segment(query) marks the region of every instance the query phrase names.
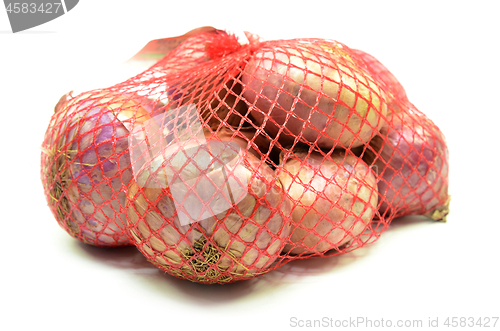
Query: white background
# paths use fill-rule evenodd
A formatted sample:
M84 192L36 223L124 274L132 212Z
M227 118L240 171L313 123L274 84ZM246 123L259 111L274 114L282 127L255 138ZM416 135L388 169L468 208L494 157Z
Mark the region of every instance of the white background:
M429 320L438 318L441 326L447 317L500 317L499 262L500 204L498 159L500 124L500 59L498 6L496 1L312 1L227 1L223 2L82 0L71 12L55 20L21 33L11 34L6 11L0 9L0 107L2 153L0 165L2 196L0 200L1 214L0 328L4 330L195 330L278 330L297 329L290 319L307 320L321 319L346 320L362 317L373 321L422 320L425 329ZM176 279L162 273L133 248L105 249L86 246L73 239L59 227L46 205L39 174L40 146L54 106L61 95L72 89L108 86L127 78L128 72L117 68L151 39L175 36L205 25L236 32L251 31L265 39L319 37L334 39L374 55L396 75L405 87L412 102L439 126L447 138L450 151L450 173L451 213L446 224L411 218L396 220L376 243L342 256L290 263L275 271L253 280L222 286L206 286Z

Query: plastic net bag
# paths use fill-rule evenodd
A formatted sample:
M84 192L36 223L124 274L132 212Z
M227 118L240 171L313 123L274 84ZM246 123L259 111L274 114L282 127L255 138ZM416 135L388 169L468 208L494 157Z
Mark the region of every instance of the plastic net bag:
M146 71L120 84L62 100L57 107L45 137L42 156L42 177L49 206L62 227L79 239L95 245L136 245L149 261L173 276L201 283L227 283L256 277L295 259L330 256L351 251L377 240L395 217L416 214L442 219L448 212L448 154L444 137L435 124L409 102L401 85L391 73L372 56L332 40L306 39L263 41L248 32L248 43L241 44L234 35L217 31L198 34L190 38Z

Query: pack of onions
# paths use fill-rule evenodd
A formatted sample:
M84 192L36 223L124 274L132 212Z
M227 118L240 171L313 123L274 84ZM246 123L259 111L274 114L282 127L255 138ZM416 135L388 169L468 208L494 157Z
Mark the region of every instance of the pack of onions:
M42 180L47 201L57 221L69 234L86 243L98 246L135 245L151 263L172 276L204 284L224 284L259 277L293 260L324 257L346 253L376 241L395 218L410 215L425 215L435 220L444 220L449 211L448 176L448 152L444 136L437 126L410 102L403 87L390 71L373 56L333 40L309 38L265 41L248 32L244 42L229 33L218 30L192 36L144 72L112 87L75 95L67 94L57 104L42 145Z

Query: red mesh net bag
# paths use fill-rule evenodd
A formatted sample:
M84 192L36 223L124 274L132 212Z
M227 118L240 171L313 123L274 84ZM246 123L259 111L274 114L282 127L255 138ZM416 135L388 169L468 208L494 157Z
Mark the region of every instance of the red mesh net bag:
M448 211L448 153L444 137L436 125L408 101L404 89L390 72L372 56L332 40L308 39L261 41L254 35L247 33L248 43L242 44L231 34L217 31L198 34L190 38L146 71L112 87L62 98L51 121L43 143L42 178L49 205L60 225L79 240L99 246L136 245L149 261L173 276L206 284L234 282L259 276L292 260L336 255L354 250L378 239L395 217L414 214L443 219Z

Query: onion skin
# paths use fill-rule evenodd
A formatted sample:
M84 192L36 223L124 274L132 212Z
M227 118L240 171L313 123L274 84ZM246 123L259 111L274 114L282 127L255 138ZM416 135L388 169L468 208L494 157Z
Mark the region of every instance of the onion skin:
M41 166L41 177L48 204L59 224L72 236L85 243L97 246L124 246L132 244L125 227L126 222L125 217L126 194L124 190L132 177L128 147L128 133L133 123L132 118L138 123L149 118L155 106L152 101L143 97L127 95L113 92L92 91L73 98L71 92L63 96L56 106L42 145Z
M381 215L387 217L391 216L395 218L408 215L426 215L436 220L444 220L448 212L449 197L448 192L448 151L444 136L437 126L429 119L413 107L404 113L394 113L388 117L388 126L382 129L380 135L374 138L370 143L371 148L367 149L363 158L377 172L379 192L382 198L379 210Z
M283 252L293 255L323 254L330 250L340 251L352 240L357 241L373 218L377 209L378 196L375 176L362 160L352 155L348 155L343 151L334 151L329 157L316 152L309 153L300 149L284 159L277 171L278 177L283 184L283 188L293 203L292 218L294 227L290 241Z
M128 208L128 220L131 226L130 231L136 245L149 261L173 276L195 282L207 284L234 282L255 277L267 272L272 264L277 260L291 232L291 223L283 215L290 213L291 207L289 200L285 199L280 182L276 179L272 170L252 153L244 153L243 147L238 151L238 157L234 157L235 146L246 146L245 140L237 137L228 138L206 133L206 143L190 143L184 147L167 147L163 153L155 156L149 166L144 166L129 186L128 193L130 204ZM202 152L214 151L215 146L224 142L231 142L228 148L230 153L214 153L213 158L225 164L231 159L238 161L234 168L225 174L228 182L237 180L241 185L240 189L247 189L247 194L235 193L229 209L208 217L194 220L188 224L181 224L180 214L199 205L201 200L176 206L168 179L167 169L183 169L178 178L199 178L196 190L200 196L213 197L213 186L205 180L208 176L216 183L224 178L222 172L218 170L210 172L200 164L207 163ZM190 148L197 148L195 156L189 161L181 156ZM163 187L156 185L147 185L153 181L165 183Z
M330 149L336 146L347 148L360 146L369 141L383 124L382 119L387 113L386 95L382 88L358 62L349 55L349 49L340 43L319 39L297 39L270 42L264 43L254 54L245 67L242 77L244 87L243 94L250 106L252 117L273 137L277 137L281 144L286 147L292 145L296 137L301 141L308 144L314 144L321 149Z

